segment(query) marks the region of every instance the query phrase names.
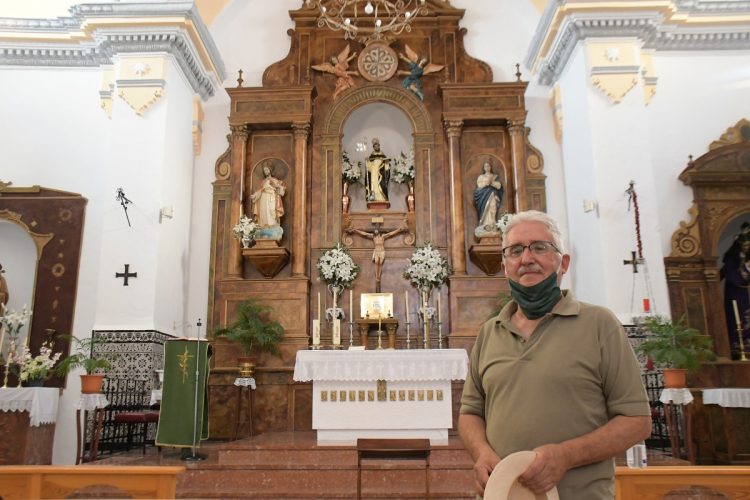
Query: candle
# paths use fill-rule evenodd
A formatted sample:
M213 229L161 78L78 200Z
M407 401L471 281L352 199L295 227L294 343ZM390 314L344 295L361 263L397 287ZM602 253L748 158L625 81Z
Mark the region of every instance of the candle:
M314 319L313 322L313 331L312 335L313 341L313 345L317 345L316 346L320 345L320 320L318 319Z
M441 296L439 291L438 290L437 301L437 309L438 323L440 324L442 323L441 318Z
M405 304L406 318L406 322L409 323L409 310L408 295L408 291L405 291Z
M742 323L740 317L738 310L737 302L736 300L732 300L732 302L734 314L738 328L741 328Z
M335 318L333 322L333 331L332 336L333 344L337 346L340 345L340 324L341 320L339 318Z
M318 298L317 317L318 321L320 321L321 313L321 296L319 291L318 293Z
M4 343L5 333L5 328L4 326L0 326L0 354L2 351L2 347Z
M380 312L378 314L378 330L380 333L381 329L381 318L382 316Z
M353 322L354 317L353 304L353 292L350 288L350 304L349 311L350 319L350 323Z

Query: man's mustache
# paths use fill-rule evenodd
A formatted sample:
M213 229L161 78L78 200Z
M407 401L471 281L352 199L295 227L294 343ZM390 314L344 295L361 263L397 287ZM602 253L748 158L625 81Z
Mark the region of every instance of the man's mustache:
M541 266L532 263L532 264L527 265L523 266L520 266L518 271L519 275L519 276L523 276L525 274L529 272L541 272L543 271L541 267Z

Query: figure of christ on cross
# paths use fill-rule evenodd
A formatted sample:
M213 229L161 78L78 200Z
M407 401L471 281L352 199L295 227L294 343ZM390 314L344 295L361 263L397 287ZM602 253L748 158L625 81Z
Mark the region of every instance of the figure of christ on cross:
M373 247L372 261L375 265L375 278L376 282L375 293L381 293L381 280L383 265L386 257L385 246L385 240L403 232L408 231L408 227L405 221L402 225L390 232L381 233L377 223L373 232L368 232L353 228L348 228L344 231L348 234L354 233L373 241L374 249Z

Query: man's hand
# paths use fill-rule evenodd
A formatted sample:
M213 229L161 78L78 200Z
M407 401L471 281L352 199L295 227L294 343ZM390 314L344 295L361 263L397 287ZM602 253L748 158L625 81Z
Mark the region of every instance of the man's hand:
M488 479L494 468L500 461L500 457L492 451L490 450L480 454L475 463L473 468L475 476L475 484L477 493L481 496L483 496Z
M530 466L519 478L520 483L538 495L544 494L556 486L570 467L568 459L562 447L558 444L549 444L533 449L536 453L536 457Z

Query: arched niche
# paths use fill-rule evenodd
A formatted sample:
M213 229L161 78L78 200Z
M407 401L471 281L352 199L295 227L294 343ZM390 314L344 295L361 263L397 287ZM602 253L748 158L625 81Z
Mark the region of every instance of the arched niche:
M7 183L0 182L0 219L3 224L11 223L18 231L26 233L31 241L33 268L26 271L34 277L29 307L34 309L29 326L29 348L35 353L50 334L73 334L73 324L82 241L86 200L77 194L40 187L13 187ZM70 344L63 339L56 339L54 350L67 355ZM64 379L54 378L45 385L60 387L64 385Z
M679 178L693 189L694 201L689 211L690 220L682 223L672 236L672 252L665 262L672 317L679 318L685 314L690 325L712 336L717 354L724 357L731 357L724 308L724 293L720 275L721 258L734 227L750 217L750 125L750 121L741 120L710 146L709 152L690 162ZM750 353L750 345L745 350Z
M422 102L411 93L400 88L374 83L359 86L343 94L332 106L321 128L321 145L320 158L324 161L321 170L326 177L322 183L321 199L325 205L327 200L338 200L342 191L342 182L340 172L340 162L342 151L350 146L344 145L346 124L352 115L356 116L357 110L376 104L382 105L378 109L393 108L393 112L405 117L412 133L409 138L401 138L405 153L410 139L413 143L415 171L415 190L418 201L414 216L416 220L415 227L420 240L434 240L434 196L430 189L433 163L436 157L436 138L428 110ZM334 224L330 224L325 227L321 236L323 246L331 246L340 238L341 218L341 203L335 203L328 209L332 212ZM393 148L381 138L381 143L385 152L392 158L402 150ZM394 206L390 212L400 217L399 212ZM360 217L364 225L370 215ZM415 236L411 234L406 237L412 242ZM352 218L356 224L358 218L355 213ZM367 135L370 140L375 135Z

